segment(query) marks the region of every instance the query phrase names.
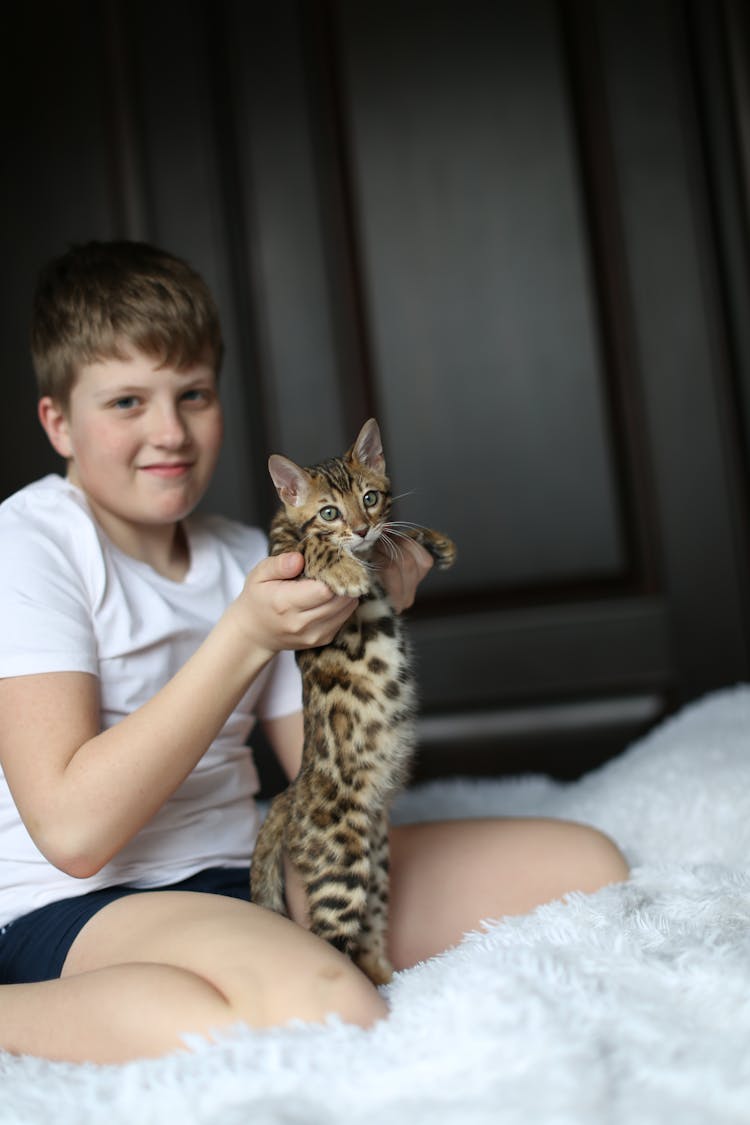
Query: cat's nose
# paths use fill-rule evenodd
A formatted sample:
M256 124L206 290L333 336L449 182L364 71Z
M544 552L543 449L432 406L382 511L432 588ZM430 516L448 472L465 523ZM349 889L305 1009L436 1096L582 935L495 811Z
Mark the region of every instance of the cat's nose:
M354 534L358 536L363 539L367 536L368 529L367 525L362 527L353 529L354 530Z

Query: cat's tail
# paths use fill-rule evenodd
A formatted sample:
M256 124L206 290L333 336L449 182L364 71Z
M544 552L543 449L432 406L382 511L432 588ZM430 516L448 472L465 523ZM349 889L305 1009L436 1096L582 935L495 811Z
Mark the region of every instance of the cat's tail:
M251 899L253 903L275 911L288 917L286 902L283 857L284 845L284 828L287 818L286 803L287 789L273 800L265 820L261 827L253 853L251 864Z

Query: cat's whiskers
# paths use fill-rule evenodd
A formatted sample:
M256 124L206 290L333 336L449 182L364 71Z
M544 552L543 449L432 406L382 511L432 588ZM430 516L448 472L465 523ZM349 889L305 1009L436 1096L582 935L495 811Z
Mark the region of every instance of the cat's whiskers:
M395 531L392 536L389 528L382 533L380 540L388 557L389 561L393 562L400 563L403 557L403 551L400 546L395 540L396 537L404 539L412 538L401 532Z
M386 530L392 530L397 534L404 536L406 534L400 529L405 528L409 528L417 530L430 530L426 525L411 521L399 520L401 521L387 521Z
M313 538L314 533L313 531L309 531L299 538L298 543L300 548L309 540Z

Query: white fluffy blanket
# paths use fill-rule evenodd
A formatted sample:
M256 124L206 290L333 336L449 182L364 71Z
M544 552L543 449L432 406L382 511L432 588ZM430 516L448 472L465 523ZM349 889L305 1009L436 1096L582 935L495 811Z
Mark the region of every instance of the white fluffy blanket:
M388 989L392 1016L367 1033L341 1025L299 1026L259 1034L241 1028L215 1045L196 1044L194 1053L114 1067L77 1067L0 1054L0 1124L215 1125L490 1125L652 1125L720 1125L750 1121L750 687L743 686L711 696L666 723L615 760L571 785L538 777L490 782L440 781L407 794L397 813L402 819L485 814L541 814L573 818L602 827L622 846L634 867L630 883L544 906L529 916L487 923L457 948L398 976Z

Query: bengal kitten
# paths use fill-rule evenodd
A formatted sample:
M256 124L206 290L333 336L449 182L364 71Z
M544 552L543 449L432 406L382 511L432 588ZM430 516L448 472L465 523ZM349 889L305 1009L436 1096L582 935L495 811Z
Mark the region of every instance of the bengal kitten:
M304 575L324 581L335 593L360 599L354 613L329 645L296 653L303 681L304 746L300 773L287 789L275 798L260 832L252 860L251 888L253 901L286 915L283 860L284 852L302 879L312 931L352 957L376 985L388 982L394 972L387 954L388 894L388 813L391 800L404 782L415 743L415 688L403 626L380 584L371 551L380 540L393 558L397 555L399 536L412 537L432 554L439 568L449 568L455 557L455 544L435 531L388 522L391 498L378 424L370 418L346 455L304 469L282 456L272 455L268 466L282 504L270 530L271 554L299 550L305 557Z

